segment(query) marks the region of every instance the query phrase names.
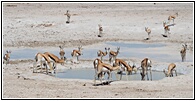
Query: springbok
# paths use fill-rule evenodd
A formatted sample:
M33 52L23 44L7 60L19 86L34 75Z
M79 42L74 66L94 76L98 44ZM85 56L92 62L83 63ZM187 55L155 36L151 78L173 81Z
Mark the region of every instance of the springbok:
M145 30L148 34L148 38L146 39L150 39L151 29L147 27L145 27Z
M103 33L103 29L101 24L98 24L99 29L99 33L98 37L102 37Z
M79 56L84 55L82 53L82 49L83 49L81 45L80 47L79 45L78 50L73 50L71 54L72 58L75 57L77 57L77 61L79 61Z
M109 50L111 49L109 48L105 48L105 52L104 52L100 50L97 52L98 57L102 58L101 59L101 62L104 55L105 57L107 55Z
M177 16L178 18L178 12L173 15L170 15L168 18L169 24L171 20L173 20L173 24L174 24L174 20Z
M166 32L169 36L170 33L169 31L170 31L169 25L168 24L167 26L165 21L163 21L163 25L165 33L165 36L163 37L167 37Z
M61 59L64 60L65 60L65 56L63 55L65 55L65 51L64 51L62 46L59 46L60 50L59 54ZM64 63L60 64L63 65L64 65Z
M99 63L104 63L100 59L96 58L93 63L94 67L95 70L97 70L98 66ZM98 74L98 79L101 79L102 78L103 79L105 74L105 71L103 75L103 72L100 73L100 74ZM108 75L110 74L107 71ZM95 72L96 73L96 71ZM100 78L100 77L102 77Z
M145 80L145 75L147 75L147 80L149 80L148 73L148 67L151 67L149 68L150 72L151 78L152 81L152 71L151 70L152 64L151 60L148 59L148 58L144 58L146 59L142 60L141 64L142 72L140 70L140 72L142 79L140 80Z
M110 64L114 61L119 53L120 47L117 47L117 52L111 51L110 50L109 56L109 60Z
M95 69L94 83L95 85L96 83L96 77L99 77L99 78L101 82L102 85L103 83L102 82L102 78L100 78L100 76L102 76L103 71L104 73L107 72L108 74L108 83L110 79L111 81L111 72L116 70L120 69L120 66L116 66L114 67L109 64L108 64L98 61L99 62L95 65L97 65Z
M56 63L55 65L46 54L38 53L35 55L35 59L36 65L35 63L34 70L35 68L37 72L37 66L38 68L37 64L40 63L41 69L41 73L42 71L42 65L44 64L46 67L46 73L48 74L48 64L50 68L50 71L49 72L53 73L52 72L53 69L55 74L56 67ZM33 70L33 72L34 72L34 71Z
M43 53L48 56L48 57L54 61L56 62L54 63L59 63L64 64L66 61L66 57L63 58L65 59L60 59L55 55L51 53L47 52Z
M3 57L3 64L6 63L6 65L9 63L11 51L9 50L5 51L7 52Z
M175 67L176 69L176 65L174 63L170 63L172 64L169 64L168 68L168 72L165 71L165 68L163 71L166 77L171 76L169 77L173 77L173 72L174 70L177 77L177 73Z
M120 73L121 75L119 80L123 79L122 78L122 72L125 71L127 80L128 82L128 80L127 74L132 74L132 71L135 71L136 74L137 70L137 69L135 65L131 66L130 67L130 62L128 65L124 60L120 59L115 59L115 61L113 65L113 66L117 66L115 65L122 67L120 69Z
M66 23L70 23L70 19L71 15L69 12L69 10L67 10L66 14L63 15L67 15L67 19Z
M184 45L182 44L183 47L180 52L182 60L182 62L184 62L186 58L186 56L187 44L185 43Z

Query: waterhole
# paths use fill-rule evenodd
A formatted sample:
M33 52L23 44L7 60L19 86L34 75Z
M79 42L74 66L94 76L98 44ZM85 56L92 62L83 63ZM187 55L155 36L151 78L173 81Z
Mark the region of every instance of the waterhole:
M58 78L75 79L83 79L94 80L95 70L93 69L67 69L69 70L65 70L61 72L57 72L57 74L55 76ZM159 80L164 78L165 76L166 75L162 72L158 71L152 71L152 80ZM133 73L132 75L128 75L128 80L131 81L136 81L141 80L141 76L139 72L135 73L137 74ZM115 72L112 72L112 80L119 80L117 79L121 76L118 74L117 73L117 77ZM127 80L126 77L125 71L124 73L123 71L122 80L125 81ZM105 75L105 79L107 80L108 74L107 76L107 72ZM179 73L178 73L177 75L183 75ZM150 78L150 75L149 76Z
M107 47L111 47L111 50L116 51L116 48L120 46L120 53L118 54L118 58L133 58L131 57L143 58L147 57L158 61L171 62L181 62L181 57L179 52L166 52L164 51L164 47L166 47L166 45L161 43L143 43L121 42L107 42L97 46L96 45L93 47L82 47L84 48L82 52L84 54L79 57L81 59L93 59L97 58L97 52L100 50L105 51L104 48ZM45 48L47 49L38 49L34 48L28 49L30 48L22 49L17 49L11 52L11 59L34 59L36 53L40 52L43 53L47 51L52 53L59 57L60 57L59 52L59 48L57 47L53 48L52 49L52 50ZM67 59L72 58L71 55L72 50L78 48L65 48L65 55ZM193 60L193 59L192 55L188 52L187 51L186 60L188 62L192 62ZM104 59L109 59L109 55L108 55L104 57L102 58ZM5 53L5 50L4 51Z

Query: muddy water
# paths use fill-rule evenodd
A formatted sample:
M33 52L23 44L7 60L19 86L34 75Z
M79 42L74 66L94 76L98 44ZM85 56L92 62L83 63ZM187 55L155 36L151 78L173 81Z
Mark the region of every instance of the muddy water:
M165 44L157 43L134 43L128 42L130 43L118 42L107 42L102 45L104 46L96 46L93 48L84 48L83 53L83 55L79 58L84 59L93 59L97 58L97 52L100 48L101 49L104 51L105 46L112 47L111 50L116 50L116 47L120 46L120 52L118 56L118 58L131 58L135 57L139 58L143 58L147 57L155 60L169 62L180 62L181 60L180 54L175 53L177 54L162 52L158 52L153 49L158 49L166 47L166 45ZM59 56L59 48L55 47L52 51L48 50L41 50L34 48L36 49L31 49L25 48L27 49L19 49L12 51L11 58L12 59L34 59L36 53L38 52L42 52L42 53L47 51ZM74 48L65 48L65 55L67 58L71 58L71 53L73 49ZM189 54L187 54L186 62L192 62L193 60L192 56ZM104 59L108 59L109 57L108 55L104 57ZM4 52L5 54L5 49ZM77 49L76 47L75 49ZM156 52L153 52L154 51Z
M70 69L66 70L62 72L58 72L55 76L58 78L74 79L87 79L92 80L94 79L95 71L94 69ZM164 78L165 76L166 75L162 72L156 71L152 71L152 80L159 80ZM141 76L139 72L135 73L137 74L133 73L132 75L128 75L128 79L130 81L141 80ZM117 78L116 77L115 73L113 71L112 75L112 79L114 80L118 80L119 79L116 79L120 77L119 73L118 75L117 73ZM126 78L126 76L125 72L123 72L122 79L124 81L128 80ZM107 80L108 75L106 73L105 78ZM179 75L183 75L181 74L176 74ZM150 75L149 76L150 78Z

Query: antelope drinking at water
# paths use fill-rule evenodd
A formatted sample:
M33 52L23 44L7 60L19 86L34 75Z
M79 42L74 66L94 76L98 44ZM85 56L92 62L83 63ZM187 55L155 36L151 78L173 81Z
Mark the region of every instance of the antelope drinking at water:
M151 71L152 64L151 60L147 59L149 58L144 58L146 59L142 60L141 64L142 72L140 72L142 79L143 80L145 80L145 76L147 75L147 80L149 80L148 73L148 69L149 71L150 70L151 81L152 79L152 71ZM148 68L149 66L149 69Z
M168 68L168 72L165 71L165 68L163 71L166 77L171 76L169 77L173 77L173 72L174 70L177 77L177 73L175 67L176 69L176 65L174 63L170 63L172 64L169 64Z

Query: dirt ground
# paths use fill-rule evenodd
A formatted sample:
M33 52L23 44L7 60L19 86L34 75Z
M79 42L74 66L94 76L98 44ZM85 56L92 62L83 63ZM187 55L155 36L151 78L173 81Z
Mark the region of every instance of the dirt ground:
M47 49L56 48L60 45L62 45L66 48L75 48L81 45L87 48L91 48L95 47L99 44L110 41L135 43L133 42L154 43L163 43L168 45L164 50L173 50L171 51L167 51L178 55L183 43L187 43L188 47L187 54L193 55L194 44L193 43L193 3L149 3L3 3L3 35L2 33L3 41L3 51L8 50L8 49L13 51L19 48L32 48L36 49L41 48ZM176 77L170 77L155 81L116 81L112 82L108 85L93 86L93 80L69 79L62 79L40 73L33 73L32 64L34 57L32 59L14 60L11 59L8 65L3 64L2 73L3 71L3 98L53 98L57 99L76 98L119 98L130 99L134 98L138 99L147 98L153 98L157 99L168 98L179 98L192 99L194 90L193 84L194 80L194 65L193 61L181 62L175 62L179 67L179 71L188 71L184 74ZM176 13L177 11L179 15L175 20L175 25L170 27L170 35L166 38L161 35L164 34L163 21L168 21L168 16ZM65 64L65 67L58 64L58 68L64 69L73 68L71 69L79 68L82 66L88 66L92 63L94 59L84 60L80 61L80 64ZM152 59L154 65L156 65L158 69L162 70L164 65L165 66L173 61L167 62L155 60ZM97 37L98 33L98 24L102 24L104 36L102 37ZM66 24L67 17L64 15L68 9L71 15L71 23ZM145 31L145 27L149 27L151 31L151 40L145 40L148 36ZM133 57L137 64L139 64L143 58Z

